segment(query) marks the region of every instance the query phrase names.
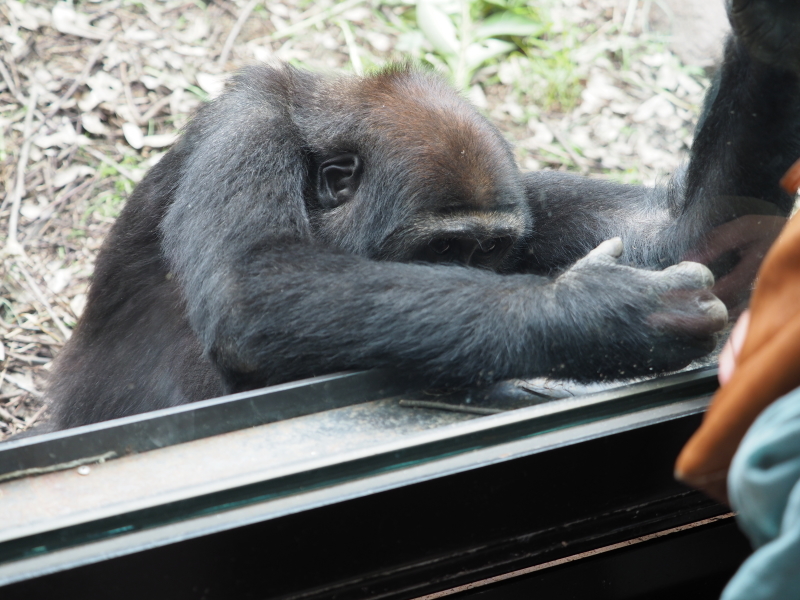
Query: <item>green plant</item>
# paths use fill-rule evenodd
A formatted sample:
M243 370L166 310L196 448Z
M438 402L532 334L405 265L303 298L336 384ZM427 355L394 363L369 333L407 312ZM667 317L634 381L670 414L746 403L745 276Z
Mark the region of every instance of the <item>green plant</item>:
M13 305L7 299L0 295L0 318L4 321L13 323L13 322L17 321L18 317Z
M193 85L186 85L185 89L196 96L201 102L205 103L209 102L211 98L205 91L198 87Z
M531 46L527 53L529 59L526 63L532 74L538 77L543 84L538 94L538 104L548 109L569 110L575 106L582 90L581 72L572 55L572 51L575 46L575 38L573 32L569 31L562 34L558 45L547 39L533 39L529 42Z
M92 198L89 202L80 221L81 225L86 225L90 217L96 214L101 217L108 218L116 218L128 197L132 192L135 186L134 182L123 175L112 164L100 163L97 167L97 175L99 179L108 181L113 187L102 191ZM138 167L142 160L137 154L128 154L118 164L123 167ZM78 235L76 229L72 235Z
M543 34L546 29L535 11L519 0L472 0L417 0L416 17L418 26L435 50L436 55L426 55L426 59L436 66L445 66L453 76L454 82L461 89L468 88L476 71L487 62L509 53L520 47L520 39Z
M618 183L630 185L643 185L642 175L638 169L630 167L624 170L614 169L608 169L601 171L606 175L609 180L614 181Z
M116 218L119 214L128 196L133 188L133 183L129 180L122 177L114 182L114 190L107 190L100 193L89 203L85 212L80 221L81 225L86 225L90 217L97 215L104 218Z

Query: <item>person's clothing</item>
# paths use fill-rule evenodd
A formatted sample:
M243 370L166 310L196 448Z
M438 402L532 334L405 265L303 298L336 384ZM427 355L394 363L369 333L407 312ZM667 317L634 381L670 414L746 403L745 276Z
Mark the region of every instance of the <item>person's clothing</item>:
M800 597L800 389L796 389L767 407L754 422L743 439L733 459L728 476L728 491L731 507L738 512L737 521L756 549L740 568L725 590L721 600L785 600Z
M763 261L750 305L750 324L733 373L729 381L716 394L700 428L684 447L676 464L676 476L683 481L702 490L716 499L727 503L726 477L731 460L743 436L761 411L775 400L800 386L800 219L796 215L787 224Z

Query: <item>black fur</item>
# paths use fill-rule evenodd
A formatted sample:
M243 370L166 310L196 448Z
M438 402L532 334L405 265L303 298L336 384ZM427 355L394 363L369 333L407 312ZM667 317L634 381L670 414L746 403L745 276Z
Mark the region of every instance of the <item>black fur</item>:
M711 350L726 313L709 290L713 280L703 267L678 262L700 244L708 231L746 213L788 214L793 199L779 189L776 181L800 153L800 86L796 69L765 51L751 52L737 38L728 43L725 59L696 136L691 162L664 188L648 189L595 181L555 172L520 174L509 146L498 131L436 76L406 67L394 67L367 78L325 77L289 68L252 67L235 76L225 94L198 112L181 139L135 190L99 254L85 315L58 360L49 391L57 429L305 377L351 369L393 367L431 384L484 384L506 378L555 374L583 379L626 376L679 367ZM600 241L620 235L626 248L618 261L613 242L586 256Z

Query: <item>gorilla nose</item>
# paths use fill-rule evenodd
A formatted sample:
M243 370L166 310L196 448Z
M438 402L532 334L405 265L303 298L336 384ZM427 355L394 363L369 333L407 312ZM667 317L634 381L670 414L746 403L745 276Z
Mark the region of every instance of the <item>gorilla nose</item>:
M430 247L433 251L432 262L444 262L457 263L469 266L477 249L481 247L481 243L477 240L464 239L458 238L448 238L446 239L437 239L430 243Z
M480 242L476 240L459 240L455 261L466 266L472 266L473 264L476 252L481 246Z

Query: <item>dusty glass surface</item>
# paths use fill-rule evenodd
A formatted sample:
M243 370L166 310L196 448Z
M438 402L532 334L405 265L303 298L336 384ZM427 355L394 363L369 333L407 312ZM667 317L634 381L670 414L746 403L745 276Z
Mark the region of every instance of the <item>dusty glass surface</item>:
M397 367L421 389L398 405L406 411L483 415L616 386L673 371L713 363L727 331L711 292L726 305L730 324L745 309L760 261L791 210L791 197L778 188L778 180L795 158L781 62L749 37L745 14L703 111L712 55L722 56L724 16L698 18L715 34L699 59L651 34L655 30L686 36L679 15L665 27L659 10L578 0L532 6L443 3L362 7L339 25L329 19L347 8L323 2L319 19L292 0L264 8L241 2L229 10L214 5L184 7L184 20L175 22L169 2L142 6L19 4L0 16L4 28L2 100L7 103L5 181L12 182L0 213L9 253L4 261L0 398L0 435L4 438L57 414L57 383L70 380L74 405L58 428L346 369ZM307 166L309 187L302 196L308 229L324 247L379 264L335 275L324 251L308 261L281 240L279 259L265 267L275 283L246 298L223 299L231 288L252 289L234 274L244 261L275 241L247 238L233 260L228 254L260 207L230 214L200 206L241 187L218 174L208 186L202 176L218 172L220 155L248 161L228 146L192 163L197 187L182 191L169 224L205 219L196 232L152 222L126 229L175 238L148 256L172 260L105 296L128 299L141 289L154 290L136 311L95 327L102 335L81 346L47 381L52 359L65 347L86 304L87 286L101 242L137 183L154 168L198 106L222 93L224 75L255 61L290 62L308 70L305 83L329 98L313 108L329 116L319 135L348 121L354 109L314 76L335 68L356 74L405 56L438 68L478 110L454 102L457 125L437 129L415 102L436 97L428 84L413 94L389 94L395 112L369 122L396 142L411 133L415 143L389 144L408 153L405 165L417 165L416 147L435 166L433 184L420 186L428 204L401 207L409 223L380 238L381 224L398 217L390 201L376 215L359 209L340 219L357 193L348 186L363 176L363 189L420 176L410 168L397 177L384 176L358 139L329 154L308 133L307 93L291 97L301 138L294 164ZM481 131L484 149L458 146L471 165L461 172L435 152L460 130ZM377 317L357 302L387 286L403 285L407 296L391 298ZM220 137L244 143L257 127L250 122L238 127L222 110ZM146 244L132 245L106 270L113 275L139 263ZM198 304L200 312L220 299L214 315L176 324L181 302ZM455 46L439 43L436 23L468 37ZM478 63L461 61L457 52L491 47L497 51ZM477 268L457 282L441 262L461 262ZM195 343L207 361L192 371L184 349ZM297 296L280 295L297 284L284 271L308 269ZM259 137L261 150L282 136L283 122ZM399 266L416 262L436 263L425 278ZM716 277L712 288L706 271L678 265L682 260L704 263ZM277 181L287 189L300 182L262 173L262 185ZM501 131L483 136L492 127L462 128L485 117ZM511 15L517 29L508 35L496 27ZM272 198L259 187L235 198ZM222 373L223 384L203 386L210 372ZM504 193L480 196L487 180ZM340 330L324 319L342 310ZM208 272L193 272L198 263L223 265ZM335 296L343 280L358 292ZM419 312L398 326L407 305ZM477 214L488 219L487 230L470 221ZM254 322L254 315L273 315L275 323ZM512 154L521 174L500 158ZM66 21L83 23L79 30L63 30ZM499 38L483 39L487 22ZM115 400L114 410L89 409ZM409 109L414 118L392 128ZM224 321L221 335L205 327ZM303 301L318 293L313 312ZM460 172L456 193L448 176ZM257 270L241 268L252 284ZM368 200L404 197L388 192ZM525 297L527 286L542 293ZM489 268L503 276L483 277Z

